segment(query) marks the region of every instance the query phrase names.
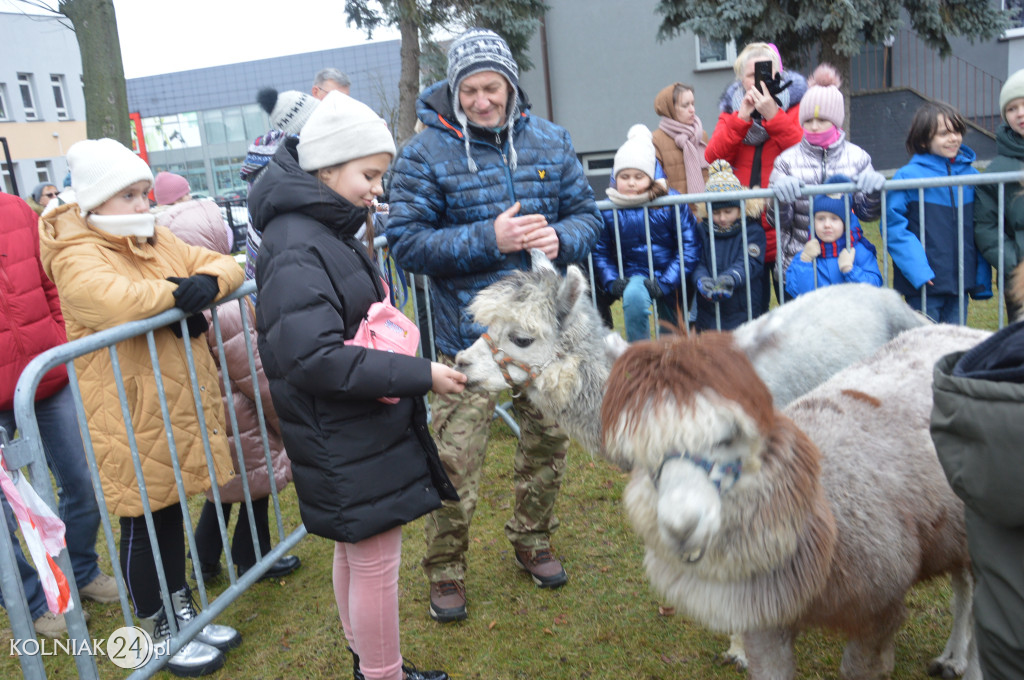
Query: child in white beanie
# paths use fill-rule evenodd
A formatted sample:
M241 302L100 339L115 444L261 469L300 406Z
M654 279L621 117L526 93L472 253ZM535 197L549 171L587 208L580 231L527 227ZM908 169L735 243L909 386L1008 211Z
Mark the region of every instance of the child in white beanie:
M427 429L424 396L430 389L443 394L463 391L466 377L450 367L421 358L348 344L371 306L387 295L378 266L355 234L369 222L374 199L382 193L382 178L396 150L386 123L365 105L336 90L326 95L300 132L300 139L287 138L248 197L253 223L263 236L256 267L259 350L289 456L302 519L308 531L335 541L333 585L342 626L354 658L354 675L372 680L447 680L447 673L404 667L400 650L398 588L402 525L440 506L442 499L458 500ZM399 398L396 403L382 404L381 397Z
M77 202L59 206L40 219L40 249L45 271L58 288L69 341L131 321L146 319L175 307L191 315L187 323L209 441L216 475L223 481L234 475L228 451L216 366L202 336L206 323L199 311L242 283L242 272L232 258L185 244L163 227L155 227L147 195L154 180L144 160L113 139L79 141L67 153ZM171 428L186 497L203 492L211 486L203 439L197 435L199 423L182 342L181 323L152 331L171 423L162 423L162 407L146 334L118 342L118 358L131 417L131 436L125 424L110 354L100 350L75 359L75 363L107 509L121 519L121 571L141 625L156 641L170 636L169 617L174 616L179 627L197 616L186 580L182 513L166 428ZM210 624L167 662L175 675L194 676L210 673L224 664L223 652L242 641L234 628ZM144 482L168 592L161 594L140 488ZM138 452L144 480L136 477L132 449ZM165 612L163 597L169 597L174 612Z
M627 341L651 339L650 320L652 302L657 305L659 320L677 324L676 309L682 307L682 282L692 271L698 258L694 232L696 223L688 205L647 208L641 206L661 196L679 194L675 190L667 188L661 166L657 163L651 130L639 123L629 129L626 140L616 153L613 166L612 185L605 191L617 209L603 211L604 227L592 253L597 283L613 298L621 298ZM682 237L682 263L680 256L680 233ZM681 224L676 224L677 213Z

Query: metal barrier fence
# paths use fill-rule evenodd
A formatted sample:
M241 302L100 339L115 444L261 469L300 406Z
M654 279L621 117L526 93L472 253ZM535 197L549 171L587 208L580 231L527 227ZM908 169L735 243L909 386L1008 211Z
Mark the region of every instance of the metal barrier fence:
M19 431L17 439L0 430L3 460L14 475L27 470L34 489L54 509L56 505L35 414L35 394L42 377L52 368L62 364L67 367L79 425L99 506L106 546L118 588L124 626L134 625L113 531L104 498L73 359L95 351L109 351L114 369L111 378L117 386L137 477L146 500L140 459L133 434L116 347L121 340L145 335L158 384L164 424L175 462L176 458L166 399L161 383L153 331L174 322L180 324L184 338L189 338L183 312L173 309L149 319L131 322L55 348L35 358L24 370L15 391L15 416ZM210 600L197 559L192 564L202 609L198 617L179 629L171 616L172 636L169 650L172 655L229 606L307 534L302 525L285 532L276 486L270 485L279 543L268 553L261 555L242 454L238 454L247 513L237 521L249 521L257 563L240 577L235 574L207 436L196 386L196 371L190 343L183 340L198 416L196 436L203 439L213 486L213 497L231 584L216 598ZM0 530L0 581L14 640L36 640L36 636L14 555L11 533ZM435 358L429 279L422 277L407 278L388 261L385 236L379 236L375 242L380 263L399 280L393 288L403 297L407 310L425 326L422 354ZM913 189L919 192L923 225L923 190L933 187L951 187L962 200L963 186L998 183L1000 222L1008 199L1024 180L1024 172L886 182L886 190ZM733 192L706 193L658 198L644 209L673 205L678 233L683 204L711 201L769 199L769 209L780 210L772 190L758 189ZM55 561L67 577L76 607L67 616L70 649L93 649L66 549ZM256 286L250 280L213 307L212 322L221 367L227 363L217 310L227 304L243 305ZM171 610L148 499L144 503L147 526L156 557L165 612ZM47 677L41 654L20 654L18 659L25 677L34 680ZM197 554L192 521L184 495L181 474L175 463L175 476L184 517L187 541L193 555ZM88 679L99 678L95 657L87 652L74 655L78 675ZM273 469L259 389L254 391L263 446L269 469ZM247 315L243 311L242 322L252 383L258 383ZM826 192L853 191L853 183L805 187L802 193L812 198ZM129 676L132 680L153 676L166 661L168 655L144 665ZM239 432L229 379L223 381L232 431ZM999 326L1003 327L1003 289L1008 273L999 268L997 275L999 295ZM884 192L880 227L882 254L887 247ZM516 423L504 404L495 411L519 435ZM957 225L962 253L965 226L961 209ZM883 285L889 285L889 263L883 255ZM645 225L648 251L651 243L649 215ZM683 276L683 305L691 299ZM778 285L784 286L785 274L777 264ZM611 201L600 201L599 208L616 210ZM590 262L592 296L596 296L592 262ZM999 244L1000 257L1006 245L1001 234ZM622 257L620 249L616 254L621 275ZM649 271L653 278L653 261L648 257ZM750 288L745 291L750 309Z

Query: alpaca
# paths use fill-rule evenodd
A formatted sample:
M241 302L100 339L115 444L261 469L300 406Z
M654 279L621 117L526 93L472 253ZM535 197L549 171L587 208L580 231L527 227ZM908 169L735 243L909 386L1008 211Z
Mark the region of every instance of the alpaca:
M914 583L947 573L953 576L955 627L943 654L932 662L929 673L981 680L970 634L971 580L962 505L945 480L929 434L933 364L941 355L973 347L989 333L950 325L931 325L906 331L869 358L843 370L781 411L775 409L769 390L728 334L708 333L691 338L679 336L631 346L612 368L602 409L604 443L609 454L634 466L623 500L629 517L646 544L645 566L651 583L681 612L713 630L742 631L752 680L795 678L793 643L801 629L825 626L848 636L839 674L847 680L884 678L894 666L894 636L903 620L905 594Z
M515 272L480 291L467 308L475 321L488 327L488 332L456 357L456 368L468 376L467 388L498 393L509 388L523 392L529 400L553 418L588 452L601 452L600 407L612 362L627 346L617 334L606 332L591 301L586 278L580 269L570 265L563 279L541 251L533 251L533 270ZM737 345L749 356L778 403L783 405L820 383L842 367L866 357L902 331L928 323L924 317L912 311L894 291L861 283L827 287L802 296L732 331Z

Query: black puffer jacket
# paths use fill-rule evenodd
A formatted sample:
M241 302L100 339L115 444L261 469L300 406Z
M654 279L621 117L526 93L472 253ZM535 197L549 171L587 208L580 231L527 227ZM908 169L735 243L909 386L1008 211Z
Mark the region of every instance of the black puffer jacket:
M445 473L427 428L425 406L421 398L431 387L430 363L424 359L345 345L372 303L384 298L378 272L354 234L365 221L366 209L357 208L298 166L295 138L289 140L277 151L248 200L254 226L264 233L256 271L258 345L289 454L302 518L309 532L339 541L355 542L410 521L440 506L441 499L458 499ZM391 406L376 400L382 396L404 397Z

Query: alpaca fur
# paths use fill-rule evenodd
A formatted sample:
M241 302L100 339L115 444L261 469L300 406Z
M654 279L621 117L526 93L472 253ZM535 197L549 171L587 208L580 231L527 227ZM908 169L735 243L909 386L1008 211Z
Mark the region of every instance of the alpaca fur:
M894 661L894 637L905 616L904 597L913 584L948 572L954 576L954 634L928 672L981 680L970 636L970 576L962 504L946 483L929 434L933 364L944 354L968 349L989 336L986 332L948 325L931 325L906 331L869 358L843 370L780 412L749 359L728 334L712 333L635 344L613 365L602 410L604 444L611 457L633 464L633 473L623 497L630 520L647 545L645 563L650 582L681 612L715 631L742 631L753 680L782 680L796 677L793 643L800 630L821 626L842 632L848 639L839 674L848 680L873 680L890 674ZM713 485L717 466L739 463L739 475Z

